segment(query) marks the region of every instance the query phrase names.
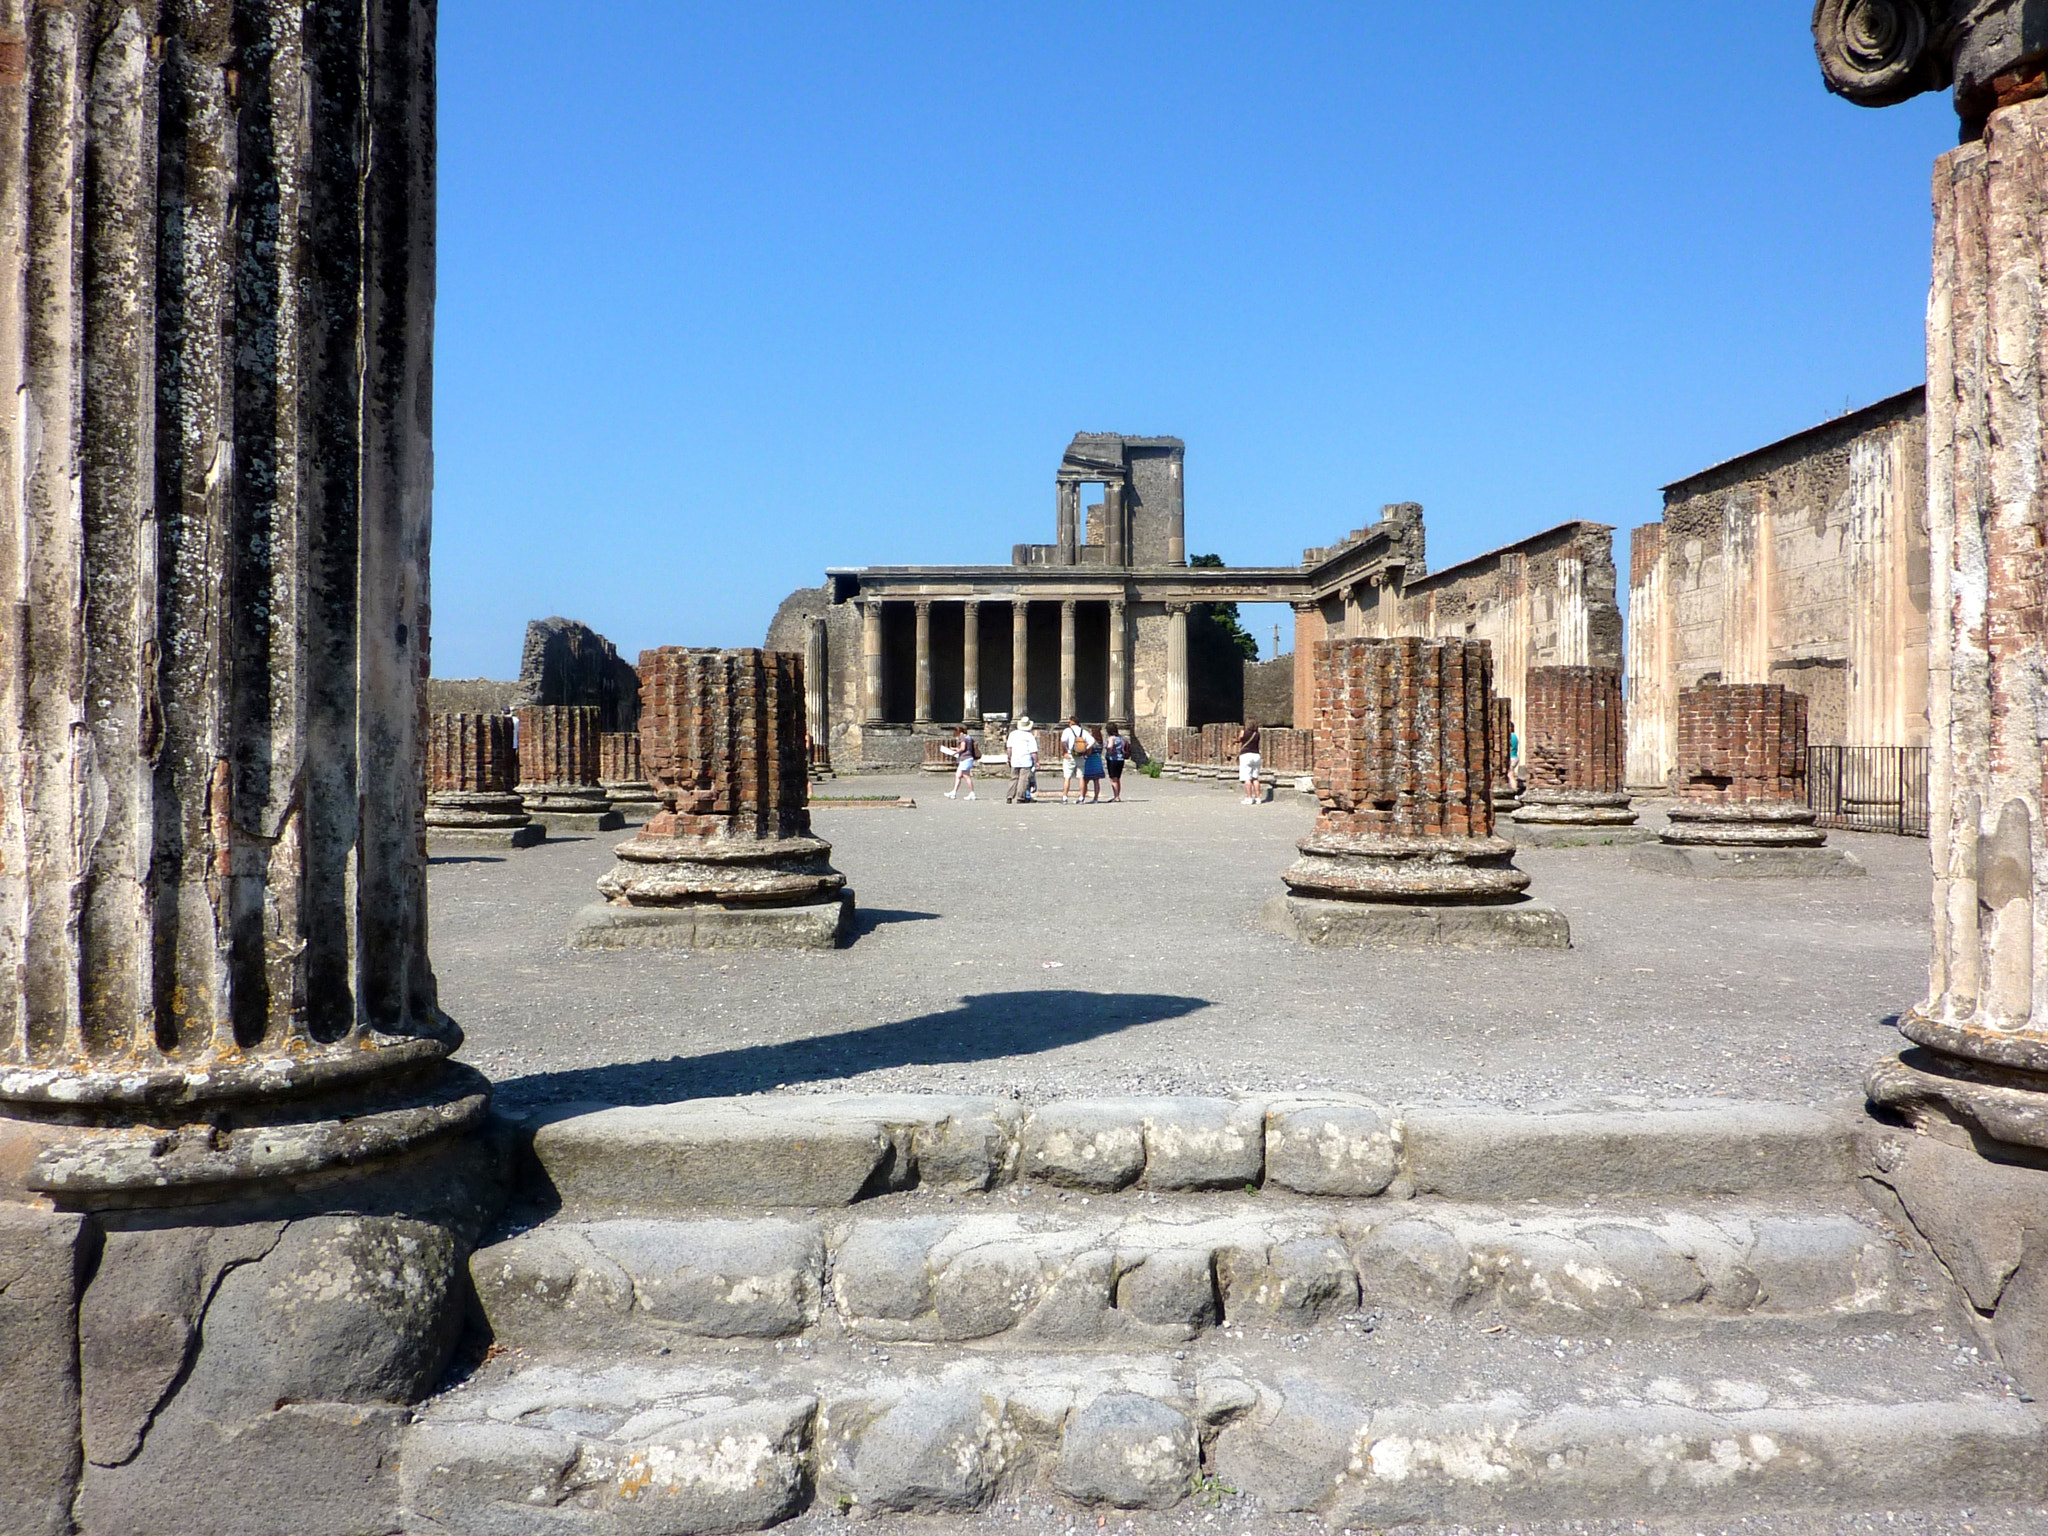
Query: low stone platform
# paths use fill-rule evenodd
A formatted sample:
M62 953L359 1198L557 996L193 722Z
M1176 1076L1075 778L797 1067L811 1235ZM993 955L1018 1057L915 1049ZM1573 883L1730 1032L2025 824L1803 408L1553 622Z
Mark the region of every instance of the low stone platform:
M855 893L844 889L832 900L795 906L747 907L700 903L672 906L632 906L603 902L588 904L572 919L569 941L571 950L588 951L645 948L696 950L709 949L832 949L846 942L851 932Z
M1706 879L1860 878L1868 873L1863 863L1848 851L1829 847L1721 847L1673 844L1660 841L1633 848L1628 859L1634 869L1684 877Z
M547 841L547 829L538 822L530 822L525 826L501 829L454 829L428 828L428 848L430 857L476 852L517 850L535 846Z
M627 823L624 815L618 809L608 809L602 812L566 812L543 810L533 812L534 823L545 826L547 837L557 837L579 835L591 835L623 829Z
M1561 911L1542 901L1526 900L1480 905L1337 901L1283 894L1268 901L1260 914L1265 927L1318 947L1439 947L1485 949L1510 948L1569 949L1570 923Z
M1635 845L1657 841L1660 835L1656 829L1637 826L1581 824L1531 823L1513 820L1497 823L1497 833L1520 847L1571 847Z

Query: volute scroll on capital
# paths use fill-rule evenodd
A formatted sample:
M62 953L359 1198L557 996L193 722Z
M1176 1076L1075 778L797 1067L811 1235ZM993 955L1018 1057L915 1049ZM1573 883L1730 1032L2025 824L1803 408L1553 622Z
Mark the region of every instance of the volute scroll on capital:
M1980 123L1993 109L2042 94L2041 65L2048 57L2048 0L1816 0L1812 26L1816 50L1828 89L1856 104L1875 108L1895 105L1925 93L1954 86L1957 111L1969 126Z

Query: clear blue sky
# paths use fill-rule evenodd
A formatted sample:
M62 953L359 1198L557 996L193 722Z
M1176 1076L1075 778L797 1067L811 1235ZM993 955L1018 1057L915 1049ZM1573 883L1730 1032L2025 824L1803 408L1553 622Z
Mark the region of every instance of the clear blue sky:
M776 602L834 564L1003 562L1013 542L1051 539L1057 454L1076 429L1179 435L1187 441L1189 543L1235 564L1290 563L1398 499L1424 503L1435 567L1575 516L1630 527L1657 517L1661 483L1921 380L1931 159L1955 140L1945 97L1868 113L1826 95L1811 54L1805 0L1570 4L744 4L442 0L434 658L438 676L514 675L525 620L558 612L594 624L631 656L651 644L759 644Z

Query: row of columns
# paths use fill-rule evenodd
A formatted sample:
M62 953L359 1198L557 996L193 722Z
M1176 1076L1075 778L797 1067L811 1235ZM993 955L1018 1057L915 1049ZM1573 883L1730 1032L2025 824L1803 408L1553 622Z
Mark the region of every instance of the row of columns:
M861 714L864 725L883 724L883 599L861 599L863 660ZM1187 724L1187 619L1189 603L1169 603L1167 709L1170 726ZM1115 721L1128 721L1128 606L1123 600L1110 600L1108 716ZM915 599L915 674L913 718L915 724L933 724L930 599ZM1077 598L1061 600L1060 662L1060 713L1063 718L1077 714ZM980 600L965 600L963 647L964 689L963 714L968 720L980 718ZM1022 712L1028 693L1028 600L1012 600L1012 713Z

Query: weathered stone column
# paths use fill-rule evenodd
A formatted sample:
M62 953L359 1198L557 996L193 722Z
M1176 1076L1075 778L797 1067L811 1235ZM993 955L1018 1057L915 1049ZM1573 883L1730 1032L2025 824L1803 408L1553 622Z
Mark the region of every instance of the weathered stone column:
M968 601L963 606L963 722L978 723L982 713L980 697L980 602Z
M1620 674L1616 669L1585 666L1547 666L1529 670L1526 683L1527 711L1523 724L1524 790L1513 819L1516 839L1538 844L1609 843L1652 840L1654 833L1633 828L1638 819L1624 786L1626 737Z
M1104 509L1105 531L1105 561L1110 568L1121 568L1129 565L1128 540L1128 523L1125 506L1125 487L1119 483L1112 482L1105 487Z
M468 713L436 713L430 716L428 755L428 799L425 822L433 850L472 848L518 849L545 841L546 829L534 823L516 790L518 758L514 740L514 719L504 714Z
M660 798L645 775L638 732L601 732L599 739L599 782L614 809L629 821L643 819L660 805Z
M862 719L864 725L880 725L884 723L883 698L883 648L882 605L879 599L869 598L861 601L862 631Z
M439 1379L461 1325L462 1265L489 1200L477 1140L489 1084L448 1059L462 1035L441 1010L427 945L426 766L434 255L434 8L423 1L220 0L181 6L0 2L0 615L0 1217L6 1236L7 1342L0 1409L0 1531L334 1529L339 1486L358 1529L399 1529L394 1480L336 1470L394 1466L404 1409Z
M1670 619L1667 609L1662 522L1635 528L1630 537L1631 559L1630 605L1627 641L1627 748L1623 785L1661 789L1667 784L1672 766L1672 734L1670 671Z
M573 832L589 833L620 829L625 823L600 785L600 712L596 706L528 706L518 709L519 734L520 795L528 810L554 835Z
M806 715L812 771L830 767L829 743L831 732L829 685L828 624L825 616L812 616L807 620L805 663Z
M1189 719L1188 632L1189 603L1168 603L1166 703L1167 729L1186 728Z
M1057 560L1060 565L1069 566L1078 563L1081 540L1079 487L1077 483L1063 481L1058 484L1057 539Z
M1127 605L1123 600L1115 600L1109 604L1109 643L1108 715L1110 721L1121 724L1128 730L1131 723L1128 717Z
M1866 872L1852 854L1825 847L1826 834L1804 802L1807 738L1806 697L1774 684L1713 684L1679 694L1676 787L1683 799L1669 811L1669 823L1656 846L1636 850L1636 867L1693 876L1858 876Z
M931 724L932 718L931 602L925 598L915 602L914 651L915 677L913 718L915 724Z
M1076 600L1070 598L1061 602L1060 661L1060 714L1062 721L1075 716L1077 709Z
M1490 749L1493 755L1491 798L1494 815L1513 812L1521 803L1521 790L1514 773L1514 761L1510 746L1514 736L1512 703L1496 694L1491 699Z
M1317 646L1315 735L1321 815L1284 878L1290 891L1267 906L1268 922L1312 944L1369 944L1397 942L1568 947L1569 928L1557 910L1522 899L1530 877L1513 865L1514 845L1493 835L1490 649L1482 640L1374 639L1329 641Z
M597 883L607 900L581 910L571 927L572 949L831 947L845 939L853 896L829 861L830 844L812 835L809 815L803 665L795 654L750 649L728 651L668 647L641 653L643 763L666 806L633 839L617 845L618 866Z
M1018 597L1012 601L1012 692L1010 713L1012 725L1029 714L1028 699L1028 621L1029 601Z

